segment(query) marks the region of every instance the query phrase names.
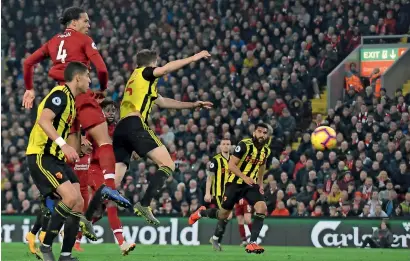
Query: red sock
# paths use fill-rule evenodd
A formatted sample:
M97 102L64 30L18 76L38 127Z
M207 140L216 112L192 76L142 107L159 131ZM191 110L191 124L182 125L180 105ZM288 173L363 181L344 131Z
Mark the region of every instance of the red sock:
M117 240L119 245L122 245L124 241L122 225L121 222L118 217L117 208L116 206L109 206L111 207L107 207L107 211L108 219L109 223L114 235Z
M97 148L97 153L99 161L99 164L103 174L104 174L105 184L109 187L113 189L115 189L115 179L114 181L115 175L115 158L113 150L113 146L110 144L105 144Z
M239 231L242 241L246 241L246 237L244 225L242 224L238 224L239 228Z
M84 201L83 213L85 213L88 208L89 202L89 197L88 186L80 186L80 190L82 197Z
M80 242L82 238L82 231L78 231L76 239L76 241Z

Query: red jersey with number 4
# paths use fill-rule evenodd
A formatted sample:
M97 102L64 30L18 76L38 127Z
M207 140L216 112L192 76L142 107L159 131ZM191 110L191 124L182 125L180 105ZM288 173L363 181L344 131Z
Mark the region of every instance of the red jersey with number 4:
M87 141L88 139L92 144L93 150L91 154L91 163L97 161L98 161L98 157L97 152L98 145L93 139L91 135L90 136L88 132L86 134ZM111 123L113 124L108 125L108 133L111 138L113 137L113 135L116 125L116 123Z
M108 73L104 62L101 57L95 44L91 38L87 35L68 28L62 33L56 35L35 52L26 59L24 63L24 78L26 86L28 90L33 88L33 66L48 57L50 57L53 63L53 65L49 71L49 76L60 83L64 82L64 71L68 63L76 61L84 64L88 67L90 67L90 61L95 65L100 83L101 89L105 90L108 80Z

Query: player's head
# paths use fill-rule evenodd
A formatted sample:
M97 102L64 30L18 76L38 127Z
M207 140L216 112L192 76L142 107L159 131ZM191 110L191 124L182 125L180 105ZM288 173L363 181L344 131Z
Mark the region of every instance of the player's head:
M79 7L70 7L66 9L65 9L59 22L67 28L71 28L75 30L84 34L88 34L88 33L90 26L89 19L88 15L85 10Z
M109 100L103 100L100 105L103 110L105 116L107 120L108 124L112 124L114 122L115 118L116 110L116 106L114 102Z
M269 129L267 124L263 123L258 123L255 127L255 129L253 133L253 141L257 147L262 147L267 142L268 138Z
M229 151L231 147L231 143L230 139L226 138L223 138L220 142L220 146L221 152L225 153L229 153Z
M143 49L137 53L137 67L156 67L157 65L157 60L158 56L155 50Z
M64 72L64 79L67 85L75 89L77 94L80 93L85 93L88 89L89 85L91 81L90 78L89 70L88 70L87 66L80 62L70 62L67 66Z

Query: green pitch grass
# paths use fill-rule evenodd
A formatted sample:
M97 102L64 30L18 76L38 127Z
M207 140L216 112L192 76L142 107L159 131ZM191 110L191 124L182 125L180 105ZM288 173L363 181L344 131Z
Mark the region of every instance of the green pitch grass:
M85 251L81 253L74 252L74 256L79 257L80 261L117 261L130 260L134 261L138 260L145 261L240 261L247 260L270 261L375 261L406 261L410 260L410 253L409 249L395 249L383 250L377 249L333 248L319 249L303 247L265 247L265 253L260 255L252 254L247 254L244 249L238 246L225 246L223 252L214 252L210 246L179 246L137 245L137 248L127 256L124 257L120 255L119 249L116 245L112 244L92 245L88 244L83 246ZM29 254L27 246L22 243L1 243L1 260L6 261L34 261L37 259L33 255ZM55 244L54 253L59 253L60 244Z

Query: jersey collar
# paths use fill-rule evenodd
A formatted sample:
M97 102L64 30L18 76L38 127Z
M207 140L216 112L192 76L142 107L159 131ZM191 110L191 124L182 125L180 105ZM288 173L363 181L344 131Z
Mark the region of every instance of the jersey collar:
M65 84L64 86L67 88L69 92L73 99L75 99L75 98L72 92L71 93L71 89Z

